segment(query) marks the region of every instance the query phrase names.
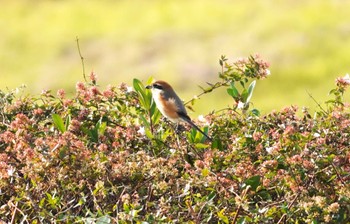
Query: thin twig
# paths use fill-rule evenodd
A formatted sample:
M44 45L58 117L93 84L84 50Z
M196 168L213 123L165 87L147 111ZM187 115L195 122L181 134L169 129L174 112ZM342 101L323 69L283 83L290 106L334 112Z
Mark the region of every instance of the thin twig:
M288 210L289 210L299 196L300 194L300 192L298 192L297 195L296 195L288 206ZM287 214L288 213L284 213L281 217L277 223L278 224L282 223L282 222Z
M152 119L151 108L149 110L149 122L152 135L153 133L154 135L154 131Z
M85 82L87 82L87 81L86 77L85 72L84 57L82 56L79 43L79 39L77 35L76 38L76 39L78 51L81 61L82 65L83 79L84 77Z
M10 223L12 224L16 223L14 222L17 210L17 206L18 202L17 200L16 205L14 205L14 208L12 216Z
M311 94L312 93L309 93L306 89L306 91L311 99L315 102L320 109L325 113L327 114L329 113L325 110L323 108L316 100Z
M102 208L101 207L98 203L98 201L96 197L95 198L95 194L93 190L92 191L92 187L91 184L88 184L88 189L90 190L91 196L92 196L94 205L97 211L99 211L103 212Z
M202 223L200 222L201 218L201 215L202 211L208 203L209 202L205 202L199 211L196 219L196 223Z
M289 204L287 208L289 210L290 210L292 206L295 202L297 198L301 195L302 192L300 190ZM277 223L278 224L282 223L282 222L287 215L287 213L284 213L281 217ZM311 183L314 177L314 175L309 181L304 184L305 187L308 187Z
M234 224L238 221L237 220L239 214L242 207L241 205L241 203L237 209L236 213L232 222ZM242 202L247 193L250 188L249 185L243 192L242 197L241 195Z
M116 203L116 220L115 220L117 224L119 224L119 219L118 215L119 211L119 205L121 201L121 197L122 197L127 187L124 187L121 193L120 194L118 199Z
M331 164L332 166L335 171L336 174L338 178L344 187L346 185L339 173L334 164L332 162Z
M14 204L11 202L8 204L13 207L15 208L13 209L15 209L11 219L11 223L10 221L11 224L16 222L13 221L15 221L16 211L19 211L22 215L24 218L25 219L20 222L23 223L24 223L25 220L27 224L28 223L29 223L26 217L27 217L25 213L16 206L18 206L18 202L15 203L17 204Z
M203 92L197 95L191 99L185 102L184 105L186 105L194 100L195 98L198 99L203 95L207 93L211 92L216 89L221 87L227 85L227 83L230 81L225 81L227 82L219 82L215 83L212 87L211 85L211 88L207 90L203 90Z

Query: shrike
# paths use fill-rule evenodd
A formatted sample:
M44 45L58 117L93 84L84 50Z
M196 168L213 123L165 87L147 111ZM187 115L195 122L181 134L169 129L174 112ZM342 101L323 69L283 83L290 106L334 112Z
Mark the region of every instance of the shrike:
M174 123L185 122L189 124L201 133L207 138L211 141L213 140L190 120L192 119L188 116L184 105L173 89L167 82L158 80L154 82L150 85L146 86L147 89L151 89L153 99L157 107L162 114L164 116Z

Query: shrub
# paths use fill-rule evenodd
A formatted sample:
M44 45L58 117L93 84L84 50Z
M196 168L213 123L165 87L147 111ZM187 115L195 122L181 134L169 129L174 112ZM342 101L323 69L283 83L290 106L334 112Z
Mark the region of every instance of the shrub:
M350 221L350 201L349 174L350 168L349 105L341 99L350 81L348 76L336 80L336 88L330 92L335 97L327 102L327 108L321 107L313 116L304 107L301 112L294 106L262 116L257 109L250 109L250 102L257 79L265 78L269 74L268 65L257 56L253 56L229 64L225 56L220 59L222 70L219 75L220 81L202 88L203 92L186 104L193 104L204 94L208 94L218 88L225 88L234 101L233 106L208 115L198 120L212 136L215 141L209 142L199 133L193 130L176 133L171 124L164 122L151 100L151 96L140 81L134 79L133 88L121 83L118 87L110 86L103 90L97 87L95 75L91 75L91 83L77 83L75 97L67 98L63 90L59 90L55 96L49 91L44 91L40 97L15 97L15 91L0 92L0 216L2 221L14 223L25 222L38 222L157 223L161 222L218 223L318 223L324 222L345 223Z

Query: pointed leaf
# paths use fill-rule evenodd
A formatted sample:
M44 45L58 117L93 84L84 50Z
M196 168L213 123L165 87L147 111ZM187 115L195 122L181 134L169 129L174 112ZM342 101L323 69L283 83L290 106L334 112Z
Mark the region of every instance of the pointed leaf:
M199 85L198 86L202 91L206 91L207 90L203 87Z
M146 89L142 83L142 82L137 79L133 79L133 87L137 93L139 97L140 104L147 110L149 110L151 103L151 94L147 93Z
M197 149L205 149L209 147L209 145L201 143L196 143L195 146Z
M62 118L57 114L53 114L52 116L53 122L55 126L60 132L64 133L66 130L65 125Z
M229 220L227 216L225 215L224 214L224 213L226 209L227 208L223 208L223 209L218 212L217 211L217 215L219 219L219 220L226 224L230 223L229 222Z
M153 112L155 113L152 113L152 121L153 125L157 124L159 121L162 115L158 109Z
M214 141L212 143L212 147L213 149L217 149L221 151L223 150L223 146L221 141L219 140L221 139L214 139Z
M206 82L209 86L213 87L214 85L214 84L207 82Z
M145 134L149 139L153 139L154 137L154 136L149 128L145 128Z
M261 177L257 175L258 176L254 176L250 178L245 181L245 184L251 186L251 188L253 191L257 191L256 190L261 183L260 180Z
M68 115L65 122L65 130L68 130L71 120L71 115Z
M133 79L133 89L134 87L135 91L140 92L142 92L142 85L141 81L137 79Z
M251 112L252 114L256 116L260 116L260 111L256 109L252 109Z
M235 99L237 99L239 96L240 95L237 89L234 84L234 82L232 82L231 81L230 86L227 90L228 94L234 98Z
M248 91L245 89L244 89L241 94L242 99L243 103L247 103L248 95Z
M139 116L141 117L139 117L142 122L143 126L144 126L148 128L150 128L150 124L148 120L142 115Z
M99 135L103 135L107 127L107 126L106 122L101 122L99 125L98 129L98 133Z
M248 94L247 98L246 103L250 102L250 100L252 96L255 86L256 82L256 80L255 80L249 85L248 90Z

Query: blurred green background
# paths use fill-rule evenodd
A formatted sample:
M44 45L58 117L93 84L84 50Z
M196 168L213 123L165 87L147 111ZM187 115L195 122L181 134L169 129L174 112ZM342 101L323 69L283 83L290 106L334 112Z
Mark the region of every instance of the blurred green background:
M350 0L308 0L304 1L286 0L237 1L221 0L214 1L204 0L181 0L177 1L157 0L123 0L115 1L109 0L89 1L77 0L55 1L25 0L4 1L0 0L1 7L0 20L0 73L1 77L0 90L13 89L23 84L27 84L27 91L33 94L39 94L44 89L56 90L63 88L69 93L74 93L75 83L83 80L81 63L75 41L77 35L80 40L80 47L85 60L86 74L93 70L98 76L98 84L103 88L109 84L116 85L124 81L131 85L133 77L144 81L151 76L169 81L177 91L182 99L187 100L200 92L198 85L205 85L205 81L214 82L218 79L219 65L218 60L221 55L226 55L230 61L256 53L271 64L271 77L258 82L252 99L253 105L264 113L290 105L306 106L314 109L316 105L306 92L310 92L320 103L328 98L328 91L333 88L335 78L350 72ZM203 114L231 105L232 101L224 89L204 96L194 107L197 111L191 115Z

